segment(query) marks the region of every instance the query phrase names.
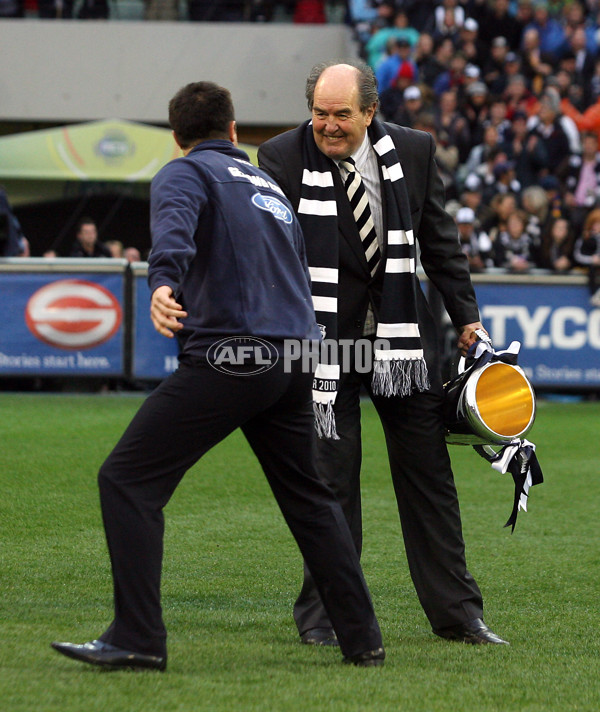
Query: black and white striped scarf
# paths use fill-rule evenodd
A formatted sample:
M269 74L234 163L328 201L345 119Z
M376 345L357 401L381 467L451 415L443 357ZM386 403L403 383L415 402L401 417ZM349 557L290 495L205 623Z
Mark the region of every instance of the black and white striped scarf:
M417 320L416 299L417 280L415 268L415 246L407 191L403 173L392 139L381 122L373 120L368 132L383 175L383 197L387 210L388 222L383 251L384 273L381 304L378 314L372 383L373 393L386 396L398 395L403 396L430 388ZM311 122L305 124L304 165L298 215L306 240L306 249L312 284L313 304L322 333L326 339L337 342L338 280L338 226L337 207L332 170L338 170L318 148L314 140ZM322 348L313 384L313 397L317 431L320 437L337 438L333 406L335 401L340 372L337 356ZM380 348L383 341L387 348Z

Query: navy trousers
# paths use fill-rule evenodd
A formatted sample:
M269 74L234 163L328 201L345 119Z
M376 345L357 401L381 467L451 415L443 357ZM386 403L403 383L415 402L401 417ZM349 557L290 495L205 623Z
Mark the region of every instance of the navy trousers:
M331 491L315 473L315 441L311 396L312 374L285 371L282 359L270 370L254 375L234 375L219 372L205 361L188 359L148 397L99 471L102 514L113 572L115 619L100 639L128 650L166 656L166 631L162 616L160 594L164 525L163 510L185 472L206 452L240 426L257 457L285 519L307 563L326 610L338 636L343 654L350 656L381 647L381 635L353 541L342 510Z
M391 472L401 523L409 569L420 602L434 630L456 625L484 615L481 592L467 569L458 500L445 439L442 417L442 383L433 383L429 391L402 398L375 396L371 390L371 373L351 371L342 374L334 409L339 440L318 440L318 472L331 487L343 508L359 555L362 549L362 518L360 484L362 447L361 443L360 400L361 387L366 388L376 408L384 430ZM312 628L332 626L309 569L305 566L304 584L294 607L294 617L300 634Z

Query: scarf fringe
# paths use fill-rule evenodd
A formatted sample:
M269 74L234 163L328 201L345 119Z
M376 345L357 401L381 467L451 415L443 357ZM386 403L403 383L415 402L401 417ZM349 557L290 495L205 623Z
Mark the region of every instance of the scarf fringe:
M336 440L340 440L336 430L335 416L332 402L322 403L313 401L313 408L315 419L315 427L319 438L324 438Z
M400 359L388 360L376 360L374 364L372 382L372 387L374 395L391 396L409 396L414 390L423 391L428 390L430 386L425 360L423 358L416 360L404 360Z

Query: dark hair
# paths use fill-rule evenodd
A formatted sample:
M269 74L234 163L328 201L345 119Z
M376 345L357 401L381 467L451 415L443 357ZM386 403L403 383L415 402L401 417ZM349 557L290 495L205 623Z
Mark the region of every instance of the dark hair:
M77 229L77 233L79 233L82 227L89 224L93 225L97 228L97 224L96 222L92 217L88 216L85 216L78 220L76 231Z
M183 149L188 148L203 140L214 138L229 138L228 129L229 125L234 119L234 110L230 92L214 83L202 81L188 84L179 90L169 103L169 122L179 144Z
M309 111L313 109L315 87L324 70L330 67L337 66L342 64L351 66L356 70L360 109L363 113L374 104L378 105L379 101L379 97L377 87L377 81L371 67L362 60L351 59L346 61L332 61L319 63L312 68L307 78L305 94L307 100Z

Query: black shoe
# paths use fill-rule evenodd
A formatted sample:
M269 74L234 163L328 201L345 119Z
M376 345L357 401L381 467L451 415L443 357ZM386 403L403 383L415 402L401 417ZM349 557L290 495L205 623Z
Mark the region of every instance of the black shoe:
M361 667L365 667L380 666L384 664L385 652L383 648L378 648L378 649L367 651L354 656L350 656L344 657L342 662L346 664L352 664Z
M509 643L490 630L481 618L476 618L466 623L442 629L434 630L435 634L446 639L458 641L471 644L504 644L509 645Z
M326 628L314 628L306 631L300 635L301 642L305 644L317 646L340 646L337 637L333 628L328 627Z
M162 657L137 653L117 647L99 640L95 640L80 645L67 642L52 642L51 647L68 657L95 665L113 669L129 668L134 669L154 669L162 671L166 670L166 657Z

